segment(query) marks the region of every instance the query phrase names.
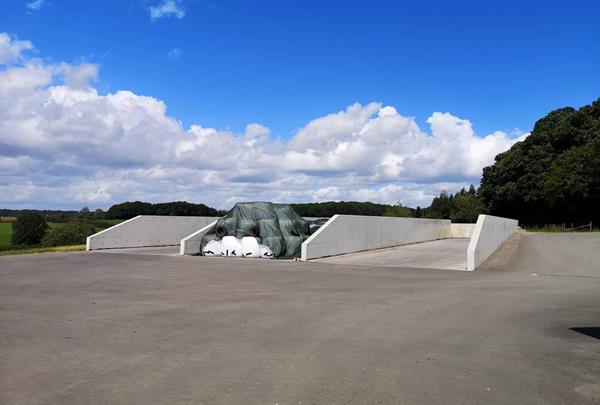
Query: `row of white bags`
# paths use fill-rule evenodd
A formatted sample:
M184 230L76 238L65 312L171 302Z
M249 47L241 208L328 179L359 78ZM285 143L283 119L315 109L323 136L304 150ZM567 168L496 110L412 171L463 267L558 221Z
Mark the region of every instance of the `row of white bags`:
M207 243L202 250L202 255L207 256L231 256L236 257L265 258L269 259L273 258L273 254L270 248L264 245L259 244L255 237L243 237L242 239L238 239L233 236L226 236L219 240L214 240Z

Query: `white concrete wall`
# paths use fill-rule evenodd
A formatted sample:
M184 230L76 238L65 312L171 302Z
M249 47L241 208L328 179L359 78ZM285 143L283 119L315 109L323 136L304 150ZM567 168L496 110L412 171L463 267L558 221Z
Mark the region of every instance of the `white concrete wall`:
M477 224L465 223L452 223L451 228L452 238L471 238Z
M507 239L518 229L518 222L517 220L487 215L479 215L476 225L467 250L467 270L474 270L482 263Z
M216 219L215 221L211 223L197 231L187 236L180 241L180 255L195 255L200 253L200 249L201 241L202 237L217 223Z
M177 245L182 238L218 219L214 217L178 216L152 216L141 215L128 220L88 237L87 240L87 250L133 247Z
M452 237L450 224L449 220L424 219L343 215L335 215L323 226L303 243L301 249L301 260L306 260L323 257L402 245Z

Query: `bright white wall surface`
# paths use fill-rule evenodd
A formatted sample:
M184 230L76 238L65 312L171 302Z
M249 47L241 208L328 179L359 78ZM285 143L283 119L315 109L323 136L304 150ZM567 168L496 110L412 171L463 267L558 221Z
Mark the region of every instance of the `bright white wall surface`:
M477 224L465 223L452 223L451 228L452 238L471 238Z
M482 263L507 239L518 229L518 222L517 220L487 215L479 215L476 225L467 250L467 270L474 270Z
M181 239L195 231L219 219L214 217L178 216L161 216L141 215L128 220L90 236L87 239L87 250L134 247L178 245Z
M301 260L305 260L362 251L402 245L452 237L450 224L450 220L404 218L343 215L335 215L323 226L303 243L301 249Z
M204 227L189 235L184 238L180 240L180 255L195 255L200 253L200 247L202 238L216 223L215 218L212 218L214 221Z

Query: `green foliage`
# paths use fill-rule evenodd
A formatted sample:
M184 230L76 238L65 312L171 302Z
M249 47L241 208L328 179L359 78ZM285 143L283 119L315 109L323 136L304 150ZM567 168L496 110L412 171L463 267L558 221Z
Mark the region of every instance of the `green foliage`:
M90 220L86 222L88 222L92 225L98 230L102 230L113 226L123 221L121 220L116 220L112 219L114 220Z
M446 192L442 191L439 196L433 199L430 207L421 210L419 206L415 213L415 217L418 211L419 217L446 219L451 219L452 222L461 223L472 223L476 222L479 215L486 212L485 205L477 194L475 187L471 185L468 191L464 188L453 195Z
M448 194L444 189L439 196L434 198L430 206L426 211L427 212L426 217L431 218L445 219L449 219L450 217L453 204L453 196Z
M331 202L308 203L290 204L296 213L301 216L306 217L330 217L336 214L357 215L378 216L382 216L387 209L391 207L390 205L372 203L370 202L356 202L352 201L346 202L342 201L338 202L329 201Z
M409 208L405 207L400 203L399 204L394 206L390 206L384 211L383 216L398 217L413 217L413 212L414 211Z
M578 110L571 108L564 108L554 111L537 121L531 134L523 141L516 144L509 150L496 156L494 165L484 168L481 184L480 193L491 214L515 218L526 224L531 225L566 221L579 222L600 221L600 167L600 99Z
M43 216L36 213L32 213L19 216L13 225L12 244L15 246L30 246L39 244L49 228Z
M471 185L470 189L467 192L464 188L455 195L452 201L452 207L450 213L450 218L452 222L459 223L475 223L479 215L485 212L485 205L477 195L474 186Z
M106 213L105 217L108 219L128 219L140 215L157 215L180 216L220 216L224 213L203 204L194 204L183 201L166 203L153 204L139 201L134 202L129 202L113 205Z
M86 221L73 220L66 223L61 227L52 229L43 239L42 244L45 246L57 246L78 245L86 243L86 238L96 232L96 228L90 223Z

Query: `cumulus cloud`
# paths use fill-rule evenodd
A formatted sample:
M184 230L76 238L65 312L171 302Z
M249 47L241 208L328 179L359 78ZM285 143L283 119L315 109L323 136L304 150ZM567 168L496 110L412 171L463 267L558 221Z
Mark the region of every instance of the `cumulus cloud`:
M413 117L404 116L393 107L379 103L353 104L341 111L319 117L307 123L290 140L282 141L261 123L249 123L241 134L195 124L187 128L167 113L167 106L161 100L124 90L102 95L93 85L98 75L98 67L90 64L48 64L36 59L21 58L20 62L0 67L0 206L79 207L85 205L106 207L116 202L137 199L149 201L184 200L202 202L225 209L237 201L248 200L296 201L361 200L424 206L443 189L452 191L470 183L478 183L483 166L490 164L497 153L504 151L520 138L500 131L483 136L476 135L470 122L446 112L435 112L428 118L429 132L420 128ZM15 41L5 34L0 34L13 47ZM12 61L21 54L13 51Z
M156 5L149 8L151 20L154 21L161 18L174 17L180 19L186 16L186 10L180 3L173 0L164 0Z
M23 51L29 50L33 49L33 45L30 41L18 40L5 33L0 33L0 65L9 63L19 59Z

